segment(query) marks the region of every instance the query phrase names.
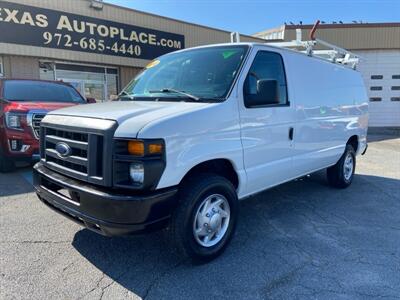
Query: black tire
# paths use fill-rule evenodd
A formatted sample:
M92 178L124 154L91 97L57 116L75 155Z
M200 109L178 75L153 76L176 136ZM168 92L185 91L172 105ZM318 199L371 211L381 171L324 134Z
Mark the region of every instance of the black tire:
M184 182L180 190L180 196L179 203L171 219L171 236L173 244L177 251L192 259L194 262L201 263L209 261L217 257L223 252L230 241L235 231L238 215L239 206L236 191L231 182L224 177L208 173L203 173L192 177ZM229 204L230 215L229 222L225 221L228 226L225 233L220 241L218 241L215 245L206 247L201 245L196 239L194 233L194 224L196 215L204 201L208 197L216 194L224 196Z
M3 173L10 172L14 170L15 168L15 164L13 160L3 155L1 148L0 150L0 172Z
M344 153L338 162L334 166L327 168L327 176L329 184L334 187L339 188L346 188L351 185L353 179L356 166L356 157L354 149L351 145L347 145ZM346 167L345 164L346 160L350 155L352 163L352 168L351 172L347 172L348 175L345 175L346 171Z

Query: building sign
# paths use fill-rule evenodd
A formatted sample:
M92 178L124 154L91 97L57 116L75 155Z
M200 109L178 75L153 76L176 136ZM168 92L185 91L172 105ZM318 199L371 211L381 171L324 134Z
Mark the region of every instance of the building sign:
M92 53L146 59L151 59L169 52L184 48L184 36L176 34L120 23L53 10L17 4L5 1L0 1L0 43L8 43L62 49Z

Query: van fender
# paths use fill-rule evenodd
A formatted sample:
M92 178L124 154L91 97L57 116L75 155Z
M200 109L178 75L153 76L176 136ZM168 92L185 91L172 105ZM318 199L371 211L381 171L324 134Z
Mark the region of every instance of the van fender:
M234 137L228 137L218 136L207 134L189 138L177 138L166 141L167 155L166 159L167 164L163 174L157 186L158 189L179 185L182 180L188 172L201 163L217 159L227 159L232 165L237 174L239 180L238 191L238 195L245 189L247 178L244 168L243 159L243 151L240 136Z

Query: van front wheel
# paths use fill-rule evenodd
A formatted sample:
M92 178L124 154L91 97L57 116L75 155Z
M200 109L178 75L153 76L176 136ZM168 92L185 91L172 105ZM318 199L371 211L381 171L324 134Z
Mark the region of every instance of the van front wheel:
M353 179L356 165L356 157L354 149L351 145L346 145L345 153L344 153L339 161L333 166L327 169L327 176L329 184L334 187L341 188L347 188L351 183Z
M173 241L178 251L182 253L196 261L208 261L216 257L223 252L225 248L228 244L235 230L238 212L238 201L235 189L231 182L223 177L212 174L200 174L189 179L184 183L180 192L180 201L172 219L171 230Z

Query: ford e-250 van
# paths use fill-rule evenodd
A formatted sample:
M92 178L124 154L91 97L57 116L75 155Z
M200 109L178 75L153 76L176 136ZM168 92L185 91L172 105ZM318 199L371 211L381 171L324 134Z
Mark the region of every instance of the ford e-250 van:
M357 155L365 152L368 121L368 106L366 93L361 75L351 68L291 50L259 44L238 43L199 47L171 53L151 62L122 92L121 101L66 108L51 112L42 120L40 136L41 160L34 168L34 183L38 196L45 204L59 213L96 232L109 236L129 234L167 227L179 250L195 259L211 259L221 253L233 235L238 217L238 201L259 192L318 170L327 169L328 183L339 188L346 188L351 184L354 174Z

